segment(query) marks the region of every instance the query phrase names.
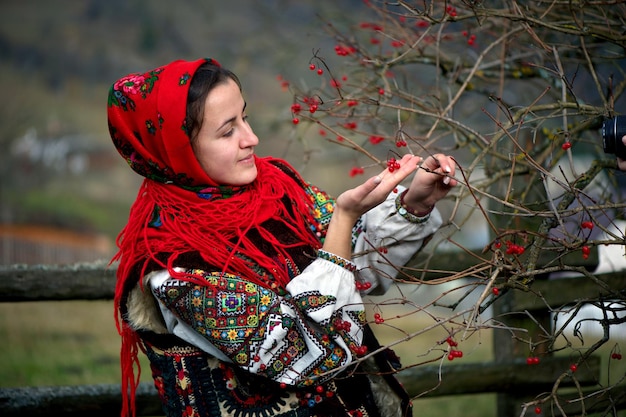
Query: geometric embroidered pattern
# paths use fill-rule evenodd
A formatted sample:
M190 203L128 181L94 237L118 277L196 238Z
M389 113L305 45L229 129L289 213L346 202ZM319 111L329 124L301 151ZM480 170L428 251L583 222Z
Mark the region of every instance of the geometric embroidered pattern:
M338 371L349 362L351 351L358 343L355 335L360 334L365 323L365 313L356 306L335 311L335 298L313 290L293 297L288 294L282 297L270 290L230 274L193 269L186 272L206 280L207 285L200 285L187 281L170 279L154 291L156 297L182 321L186 323L239 366L274 380L298 386L309 386L331 378L333 371ZM322 321L316 322L310 316L325 309L329 312ZM337 321L350 323L348 327L336 325Z

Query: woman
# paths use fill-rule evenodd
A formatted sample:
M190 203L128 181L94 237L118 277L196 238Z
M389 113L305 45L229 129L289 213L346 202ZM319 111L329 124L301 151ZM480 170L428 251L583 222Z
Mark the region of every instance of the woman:
M421 158L408 155L365 183L340 195L336 201L306 182L283 160L256 157L254 150L259 141L247 121L246 108L238 78L211 58L193 61L177 61L142 74L131 74L116 82L110 90L108 105L109 128L114 145L134 171L145 177L126 226L118 238L119 252L114 259L119 261L115 303L122 343L123 415L133 415L139 347L148 355L156 388L167 416L410 416L408 397L391 374L396 361L390 351L380 349L367 324L360 292L384 293L396 272L390 262L378 262L380 256L399 266L407 261L442 223L433 205L455 185L453 159L440 154L423 162L425 169L416 170ZM407 190L397 184L415 171L411 187ZM386 247L384 256L377 250Z

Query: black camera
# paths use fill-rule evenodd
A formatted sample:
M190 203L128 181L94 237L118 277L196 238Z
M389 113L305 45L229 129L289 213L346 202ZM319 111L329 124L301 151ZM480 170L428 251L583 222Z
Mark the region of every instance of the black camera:
M603 147L605 153L614 154L621 159L626 160L626 146L622 143L622 138L626 133L626 116L617 116L613 118L603 121L602 129Z

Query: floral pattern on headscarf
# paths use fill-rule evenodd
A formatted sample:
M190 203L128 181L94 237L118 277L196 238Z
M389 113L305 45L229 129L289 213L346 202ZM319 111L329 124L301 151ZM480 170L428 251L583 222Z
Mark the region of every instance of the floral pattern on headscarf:
M163 183L172 183L180 186L193 188L217 185L207 176L194 155L187 126L186 104L190 81L197 68L208 62L217 66L221 65L213 59L200 59L193 61L176 61L144 73L134 73L123 77L113 84L109 92L108 101L108 114L109 130L115 147L133 170L144 177Z

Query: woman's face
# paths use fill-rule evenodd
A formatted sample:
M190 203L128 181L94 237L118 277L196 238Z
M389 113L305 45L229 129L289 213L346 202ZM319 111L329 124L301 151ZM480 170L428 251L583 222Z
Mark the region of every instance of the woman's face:
M211 179L220 185L242 186L255 181L257 174L254 155L254 147L260 142L247 121L246 105L239 87L231 78L214 86L207 96L205 103L202 125L197 135L192 141L192 146L197 159L202 167Z

